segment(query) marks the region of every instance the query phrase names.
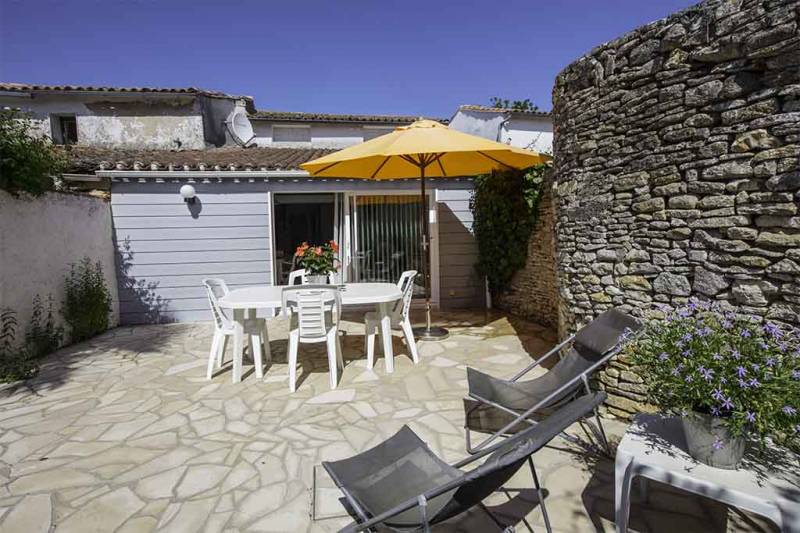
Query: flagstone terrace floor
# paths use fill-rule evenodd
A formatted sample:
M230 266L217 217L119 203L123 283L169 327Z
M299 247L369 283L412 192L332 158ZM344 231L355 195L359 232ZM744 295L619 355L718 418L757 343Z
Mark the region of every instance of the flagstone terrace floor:
M414 367L399 339L395 340L396 372L387 376L381 358L373 372L366 369L363 354L363 328L355 314L346 324L344 347L346 367L338 389L329 391L324 346L301 345L298 391L288 393L285 321L279 319L270 325L274 362L260 382L247 366L243 383L232 384L227 366L209 382L204 377L212 330L210 324L183 324L116 328L93 340L61 350L46 361L39 376L25 383L0 387L0 532L19 532L274 531L334 531L347 523L324 471L317 471L317 514L323 516L340 515L312 522L309 518L313 469L321 460L344 458L374 445L408 424L448 461L465 456L462 423L466 364L508 377L555 342L554 332L533 324L495 314L487 322L482 312L439 315L453 332L448 341L421 344L421 362ZM613 531L613 462L557 440L534 457L548 495L546 500L555 531ZM647 506L634 504L631 526L638 531L770 531L771 525L708 500L653 486ZM518 531L545 530L528 471L524 469L486 503L504 520L515 523ZM478 510L442 526L442 531L497 531L496 526ZM613 419L605 424L612 434L621 435L626 425Z

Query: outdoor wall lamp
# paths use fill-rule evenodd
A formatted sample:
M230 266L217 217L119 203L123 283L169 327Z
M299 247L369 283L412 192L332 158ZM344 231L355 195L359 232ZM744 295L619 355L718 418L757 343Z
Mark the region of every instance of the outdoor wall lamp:
M194 187L189 184L184 184L180 189L180 194L183 198L186 203L190 205L194 204L196 200L196 192Z

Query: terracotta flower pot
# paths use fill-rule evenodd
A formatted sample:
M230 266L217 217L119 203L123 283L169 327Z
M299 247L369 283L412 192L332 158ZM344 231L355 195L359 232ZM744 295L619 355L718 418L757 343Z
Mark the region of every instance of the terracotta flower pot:
M698 461L717 468L728 469L736 469L740 463L744 454L747 442L745 436L734 437L722 419L708 414L692 411L682 418L682 422L689 455Z

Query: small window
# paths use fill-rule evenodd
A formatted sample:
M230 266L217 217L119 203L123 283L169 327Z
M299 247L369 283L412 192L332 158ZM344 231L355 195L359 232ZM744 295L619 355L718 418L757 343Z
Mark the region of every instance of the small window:
M77 123L75 115L53 115L51 119L53 138L53 143L65 145L76 144L78 140Z
M280 143L311 143L311 127L287 126L273 126L273 142Z

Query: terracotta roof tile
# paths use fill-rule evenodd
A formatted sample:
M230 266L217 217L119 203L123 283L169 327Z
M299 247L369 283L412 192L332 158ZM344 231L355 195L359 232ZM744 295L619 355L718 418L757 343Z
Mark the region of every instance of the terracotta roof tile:
M316 113L260 110L250 115L250 118L256 120L267 120L277 122L331 122L354 123L368 123L402 125L407 125L421 118L428 118L408 115L380 115L346 114ZM440 122L447 123L449 119L434 118L431 120L436 120Z
M0 82L0 91L13 92L94 92L117 93L161 93L205 95L209 96L252 99L252 97L232 95L218 91L209 90L193 87L172 88L154 87L122 87L102 86L80 85L56 85L30 84L10 82Z
M243 148L237 147L200 150L171 151L165 150L112 149L82 146L71 146L64 149L70 162L67 173L91 173L97 170L219 170L223 171L238 170L298 170L300 164L333 152L333 149L291 148Z
M519 110L505 108L501 108L479 105L468 104L459 106L459 110L465 110L483 112L504 113L508 113L533 116L550 117L552 113L543 111Z

